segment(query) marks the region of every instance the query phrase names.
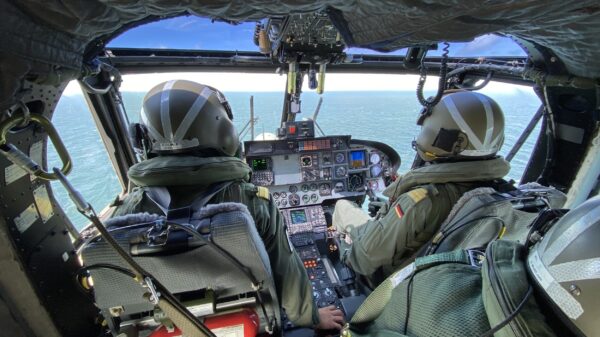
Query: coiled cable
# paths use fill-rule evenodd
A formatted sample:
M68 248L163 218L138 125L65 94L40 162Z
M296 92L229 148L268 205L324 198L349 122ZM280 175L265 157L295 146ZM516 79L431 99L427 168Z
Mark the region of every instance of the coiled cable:
M449 42L443 42L444 46L442 55L440 71L439 78L438 89L436 94L434 97L426 99L424 98L423 91L427 76L427 69L424 62L425 58L424 56L421 60L420 69L420 76L416 91L418 100L423 107L428 110L437 104L441 99L446 88L446 82L447 68L449 49Z

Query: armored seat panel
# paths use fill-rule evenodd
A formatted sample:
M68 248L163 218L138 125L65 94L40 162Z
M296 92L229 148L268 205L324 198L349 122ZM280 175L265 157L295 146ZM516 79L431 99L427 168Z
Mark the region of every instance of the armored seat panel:
M134 260L174 294L212 288L217 299L255 292L248 276L214 248L206 244L201 246L177 253L147 256L134 256ZM263 285L262 296L264 301L270 303L269 307L278 308L275 288L273 284L269 260L266 250L249 213L244 205L232 203L209 205L194 213L191 223L193 227L202 228L203 233L210 229L204 236L236 259L251 272L254 277ZM115 307L123 307L124 313L131 314L153 310L153 305L143 298L144 289L129 276L110 269L94 269L90 271L93 280L96 303L100 309L105 310ZM103 240L96 240L85 247L82 252L83 261L86 266L98 264L111 264L127 268L123 261L111 247ZM142 237L149 229L150 225L132 229L111 227L111 233L123 249L129 252L132 239ZM277 310L271 309L272 314Z

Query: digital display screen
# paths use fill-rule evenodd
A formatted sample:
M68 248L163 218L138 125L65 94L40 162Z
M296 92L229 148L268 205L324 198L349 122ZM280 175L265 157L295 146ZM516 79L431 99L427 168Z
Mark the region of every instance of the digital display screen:
M268 163L266 158L260 158L256 159L252 159L251 165L253 171L257 171L268 170Z
M350 167L351 169L355 169L364 168L366 163L366 154L364 150L361 150L357 151L351 151L350 154Z
M317 150L330 149L331 148L331 144L330 139L322 139L318 140L312 140L302 141L298 142L298 147L299 151L312 151Z
M306 223L307 221L305 210L291 210L290 213L291 220L292 224Z

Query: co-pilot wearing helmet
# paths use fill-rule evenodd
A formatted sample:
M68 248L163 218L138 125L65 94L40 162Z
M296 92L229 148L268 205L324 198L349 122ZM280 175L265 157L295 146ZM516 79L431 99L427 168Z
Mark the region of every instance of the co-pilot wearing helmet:
M375 283L386 277L412 256L432 238L456 202L465 192L481 186L492 186L509 172L510 166L508 162L496 155L504 141L504 115L496 102L487 96L479 93L464 91L445 94L438 104L420 118L421 131L413 145L421 158L428 164L413 170L400 177L383 192L390 200L383 205L373 220L355 204L344 200L337 202L333 217L333 223L342 235L340 254L343 261L360 274L370 276Z
M600 337L600 299L598 295L600 282L600 196L587 201L570 211L556 222L540 223L534 226L535 233L525 245L513 240L495 240L489 244L483 258L471 259L478 253L459 250L417 258L415 262L392 274L370 295L355 313L343 335L354 337L385 336L409 336L416 337L439 336L451 337L478 336L515 337L519 336L558 337L583 336Z
M174 80L157 85L145 96L139 124L134 130L137 146L146 160L132 166L127 175L136 186L115 211L114 216L143 212L157 213L161 211L144 190L144 186L163 186L167 188L171 198L169 208L186 207L211 186L228 181L234 181L215 195L208 203L218 203L231 201L245 203L253 217L270 259L275 284L282 305L289 319L298 326L315 326L326 329L340 328L343 323L343 313L333 307L317 309L312 297L312 289L302 262L294 250L289 246L281 217L266 188L259 188L249 182L250 168L237 155L239 148L239 140L232 121L233 115L230 107L222 93L211 87L185 80Z

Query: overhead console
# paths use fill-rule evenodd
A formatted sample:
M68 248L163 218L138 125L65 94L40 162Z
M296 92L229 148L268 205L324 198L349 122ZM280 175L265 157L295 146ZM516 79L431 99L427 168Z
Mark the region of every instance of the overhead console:
M250 141L245 143L245 154L246 160L253 170L252 181L255 185L268 187L278 207L283 208L322 204L342 198L363 198L369 189L380 193L397 169L389 155L374 146L381 143L372 142L352 141L350 136L328 136L328 137L273 140L267 141Z

